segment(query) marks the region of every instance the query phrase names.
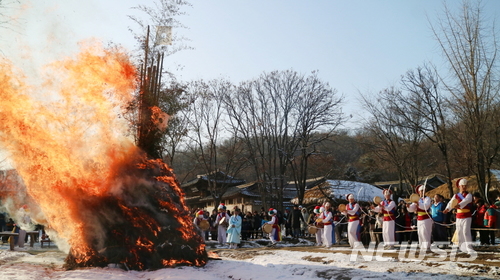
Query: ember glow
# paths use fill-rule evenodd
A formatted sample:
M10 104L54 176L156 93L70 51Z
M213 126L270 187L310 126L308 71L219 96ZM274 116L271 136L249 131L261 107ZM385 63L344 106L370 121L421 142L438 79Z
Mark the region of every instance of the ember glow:
M152 269L183 264L200 266L206 263L207 255L201 238L195 231L183 198L183 194L170 168L162 161L149 159L133 144L133 140L125 136L129 126L121 111L132 98L136 85L136 71L125 52L118 48L103 48L99 43L86 43L76 57L50 63L40 70L40 82L32 82L6 58L0 58L0 101L0 145L7 150L25 184L29 195L36 201L44 216L43 224L57 234L59 247L68 251L67 266L71 268L81 266L105 266L110 263L122 263L131 269Z

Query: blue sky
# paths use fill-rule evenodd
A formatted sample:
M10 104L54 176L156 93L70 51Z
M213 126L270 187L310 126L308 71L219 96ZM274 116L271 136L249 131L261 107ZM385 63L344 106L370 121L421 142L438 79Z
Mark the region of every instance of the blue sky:
M315 1L297 0L191 0L192 7L183 9L189 14L179 19L189 29L179 29L174 32L191 40L186 43L195 49L182 51L166 58L165 64L180 80L207 79L226 77L236 83L254 78L266 71L291 69L306 74L315 70L319 71L319 77L346 97L344 111L355 116L347 126L356 126L362 111L358 100L359 93L374 94L387 87L397 84L401 75L408 71L431 61L439 67L443 66L440 51L430 29L429 20L434 23L438 17L443 15L443 2L438 0L319 0ZM37 61L41 64L74 51L78 41L92 37L121 44L132 50L137 45L127 27L137 28L127 16L136 12L131 8L139 4L152 5L153 0L64 0L32 0L27 10L16 8L8 10L14 14L18 14L17 24L13 26L14 33L4 29L0 44L0 50L8 57L15 61L25 43L39 52L23 62L23 67L28 67ZM498 17L500 1L484 0L484 4L490 16ZM461 0L447 2L453 8L461 6ZM176 65L184 66L181 70ZM26 0L21 3L30 3Z
M186 37L193 39L194 51L186 51L172 58L180 63L185 62L186 67L183 76L201 78L227 76L236 81L240 81L258 76L264 71L292 69L305 74L317 69L321 78L346 97L346 105L345 112L356 116L359 112L358 92L376 92L397 82L400 76L410 69L439 56L439 51L430 31L427 16L432 17L443 7L441 1L371 1L195 1L189 16L183 22L192 29L186 31Z

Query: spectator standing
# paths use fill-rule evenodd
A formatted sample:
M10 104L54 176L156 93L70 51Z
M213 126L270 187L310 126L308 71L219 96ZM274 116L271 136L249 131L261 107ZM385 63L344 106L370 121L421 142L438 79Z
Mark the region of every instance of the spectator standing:
M290 213L290 223L292 230L292 234L293 238L299 238L301 234L301 223L305 223L305 221L300 210L298 205L293 205L293 209Z
M434 197L434 202L431 206L431 217L434 223L433 222L432 238L434 242L448 242L447 227L445 226L446 220L446 216L443 212L446 207L445 203L443 201L444 199L442 195L436 194Z
M341 216L342 216L338 208L336 208L332 210L333 215L333 219L335 227L332 229L334 230L335 244L339 245L341 240L341 233L340 235L342 224L340 223L341 221Z
M6 229L6 217L5 213L0 213L0 231L5 231Z
M6 231L11 232L13 231L15 227L15 223L12 218L9 218L7 222L5 227L6 229ZM7 236L3 236L2 239L2 240L5 244L7 242L9 237Z
M485 213L484 218L484 225L487 230L486 229L487 235L486 244L489 245L495 245L495 232L497 221L496 212L496 207L493 203L492 205L490 205Z
M215 209L213 209L212 214L209 218L208 221L209 219L210 224L211 240L217 240L218 238L217 232L218 230L216 223L217 215L217 210Z
M301 206L299 206L299 211L300 209L302 217L301 226L301 237L305 237L309 235L308 230L309 213L308 213L307 209Z
M242 240L248 240L250 237L252 230L252 222L249 220L252 220L252 216L250 212L242 218L241 231L241 236Z
M263 237L261 228L262 222L262 217L256 212L258 211L254 211L253 218L253 231L252 238L258 238L259 236Z
M369 212L369 223L370 237L370 241L376 244L378 243L377 234L375 230L376 230L376 227L375 227L377 219L377 215L373 210L372 212L370 208Z
M375 217L376 217L375 223L375 227L376 241L377 245L382 242L383 242L383 235L382 237L383 229L383 214L381 213L377 213Z
M406 232L404 232L406 229L406 221L407 215L409 219L409 216L406 207L398 207L398 213L395 220L396 234L396 239L400 245L403 241L407 241L407 236Z
M266 220L268 221L270 220L270 216L269 218L268 215L266 211L265 211L263 207L261 207L261 209L260 214L259 214L262 220Z
M371 241L370 226L370 222L371 218L369 212L370 212L370 208L369 206L364 208L367 211L363 211L361 221L361 228L362 226L361 235L361 242L366 246L367 244L368 246Z
M486 228L484 226L484 218L485 214L488 209L484 204L483 200L478 200L476 203L476 209L475 214L473 217L473 224L474 228L476 228L479 233L480 239L480 244L482 245L486 245L488 237L488 232L482 229ZM478 235L475 232L472 237L474 242L474 236Z
M291 219L290 220L291 212L289 207L286 207L285 211L283 215L283 222L285 229L285 235L283 236L292 236Z
M208 229L203 231L204 233L204 238L206 242L209 238L210 228L210 223L209 223L209 227ZM203 215L204 221L205 219L208 223L210 218L210 216L208 211L203 211L204 214Z

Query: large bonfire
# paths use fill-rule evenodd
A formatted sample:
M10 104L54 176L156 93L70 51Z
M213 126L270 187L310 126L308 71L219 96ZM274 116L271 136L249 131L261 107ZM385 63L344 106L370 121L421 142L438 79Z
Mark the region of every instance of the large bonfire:
M66 242L68 255L66 262L69 268L81 266L105 266L111 263L120 263L131 269L152 269L183 264L200 266L206 264L207 256L201 237L195 231L179 185L169 167L159 160L148 159L126 135L128 125L121 111L132 98L136 85L136 71L125 52L117 48L103 48L98 44L86 44L76 57L52 63L44 67L41 81L32 82L6 58L0 59L0 101L0 145L7 150L26 186L28 194L35 200L42 212L43 220L35 221L43 224L57 235L61 249Z

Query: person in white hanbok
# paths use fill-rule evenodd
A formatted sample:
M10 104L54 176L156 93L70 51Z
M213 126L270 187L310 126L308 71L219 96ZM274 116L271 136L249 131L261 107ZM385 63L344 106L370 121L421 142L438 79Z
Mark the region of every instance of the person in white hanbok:
M331 206L329 202L324 203L324 210L322 214L321 213L322 222L324 226L323 231L323 239L325 247L331 247L334 242L332 241L333 237L333 226L334 228L333 219L333 214L330 207Z
M472 221L471 216L472 203L473 199L471 194L467 192L467 180L464 178L457 180L456 184L460 191L452 197L443 213L446 214L455 208L457 212L456 217L456 232L458 239L459 248L463 252L471 254L473 251L472 245L471 226Z
M416 187L416 191L420 197L418 202L414 202L408 206L408 211L416 213L417 217L417 231L419 242L420 248L423 250L430 250L432 230L433 226L433 222L431 218L430 209L432 203L430 197L424 195L425 191L425 185L420 185Z
M372 211L383 214L382 236L384 243L384 249L394 249L395 241L395 222L397 209L396 204L391 198L393 192L389 189L384 189L383 192L384 200L379 203Z
M351 248L357 248L362 246L362 243L360 241L360 236L361 230L360 221L359 219L361 214L360 205L356 202L353 194L348 194L346 197L349 203L346 206L346 210L341 213L348 217L348 238L349 244Z

